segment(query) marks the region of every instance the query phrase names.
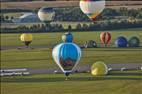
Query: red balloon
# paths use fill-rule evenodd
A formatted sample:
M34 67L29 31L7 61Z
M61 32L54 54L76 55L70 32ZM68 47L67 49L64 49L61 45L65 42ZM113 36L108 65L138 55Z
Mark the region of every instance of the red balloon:
M101 42L102 42L106 47L108 43L109 45L111 38L111 34L108 32L102 32L100 35Z

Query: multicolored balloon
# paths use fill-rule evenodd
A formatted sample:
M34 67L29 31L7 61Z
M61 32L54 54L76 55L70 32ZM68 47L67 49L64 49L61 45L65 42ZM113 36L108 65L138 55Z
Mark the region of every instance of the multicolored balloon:
M62 38L63 42L72 42L73 40L73 36L70 32L66 32L66 33L62 35Z
M55 12L53 8L46 7L42 7L38 12L38 16L40 20L47 23L51 22L54 18L55 16Z
M32 42L33 38L32 34L28 33L25 33L21 35L20 38L21 41L25 43L24 44L28 47L31 42Z
M80 3L80 8L84 14L86 14L91 20L95 21L97 16L104 10L105 6L105 0L81 0Z
M135 37L131 37L128 42L129 47L139 47L140 43L140 41L138 37L134 36Z
M122 36L121 36L117 38L115 42L116 46L119 47L127 47L127 45L128 43L126 38Z
M103 32L100 34L100 38L101 42L105 47L110 43L111 39L111 34L108 32Z
M60 68L64 73L66 76L70 76L69 75L73 70L79 62L81 57L81 50L76 44L72 43L62 43L58 45L53 49L52 54L54 60Z

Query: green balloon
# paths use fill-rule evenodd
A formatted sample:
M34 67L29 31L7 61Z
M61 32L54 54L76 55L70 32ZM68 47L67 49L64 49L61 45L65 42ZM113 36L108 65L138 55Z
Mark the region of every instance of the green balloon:
M128 42L129 47L139 47L140 43L140 42L139 38L134 36L135 37L131 37Z

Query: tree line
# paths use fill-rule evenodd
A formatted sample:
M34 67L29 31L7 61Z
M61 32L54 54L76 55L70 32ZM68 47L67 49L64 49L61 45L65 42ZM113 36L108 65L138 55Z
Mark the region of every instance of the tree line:
M102 22L97 22L88 24L84 23L82 24L80 23L75 26L75 28L72 27L72 25L68 25L68 27L67 28L63 28L65 27L61 24L43 24L33 25L29 27L30 26L19 26L15 28L3 28L1 29L1 33L14 33L33 32L37 33L36 32L38 33L41 32L39 33L46 32L68 32L66 31L76 32L77 30L77 32L81 31L79 32L89 31L93 31L108 30L122 29L129 28L141 28L142 26L142 20L140 21L135 21L137 20L130 22L127 20L115 21L111 21L107 20Z
M142 8L140 9L135 10L137 9L130 9L128 10L127 8L123 8L123 7L119 9L110 9L108 8L103 11L100 15L100 16L97 17L97 20L113 19L116 19L118 17L123 18L124 16L127 17L142 19ZM90 19L84 14L83 13L80 9L81 8L63 8L61 9L55 9L57 15L55 16L55 20L62 21L75 21L73 22L78 21L76 22L80 21L78 22L83 21L90 21Z
M1 28L1 32L54 32L71 31L87 31L104 30L111 30L116 29L129 28L133 28L142 27L142 9L135 10L133 9L128 10L127 8L122 8L115 10L117 9L105 9L102 13L96 20L94 23L95 24L89 23L91 24L86 24L84 23L82 26L82 22L87 22L92 22L87 16L83 14L79 8L61 8L59 9L55 9L56 13L56 15L54 21L67 21L76 22L80 22L80 24L77 24L75 28L72 28L72 25L68 25L68 28L64 28L63 24L53 24L55 25L49 24L42 24L34 25L30 27L25 26L21 26L14 28ZM0 17L1 21L10 22L14 17L5 16L1 15ZM37 13L38 10L33 11L36 13Z
M142 8L140 9L129 9L129 10L126 8L114 9L110 9L108 8L104 10L100 15L101 16L98 16L96 20L98 21L100 20L104 20L108 19L106 20L117 19L121 19L125 17L129 18L133 18L142 19ZM83 14L81 10L79 9L81 8L55 8L55 13L56 11L55 19L53 20L58 21L65 21L80 22L88 22L91 20L84 14ZM33 12L37 14L38 10L38 9L33 11L29 10L15 10L18 12ZM0 15L0 19L1 21L5 21L9 19L9 18L13 18L11 20L15 17L5 17L2 15ZM7 11L11 11L9 10L4 10ZM4 11L3 9L2 11ZM13 11L15 11L14 9ZM4 14L3 12L2 14Z

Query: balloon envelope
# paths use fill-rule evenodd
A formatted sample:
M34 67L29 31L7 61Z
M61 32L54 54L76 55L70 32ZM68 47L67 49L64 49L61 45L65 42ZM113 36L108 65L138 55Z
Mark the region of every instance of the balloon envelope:
M127 47L127 39L125 37L121 36L120 38L119 36L115 42L116 46L119 47Z
M63 33L62 38L63 42L72 42L73 40L73 35L69 32L68 32L64 34Z
M102 76L107 74L108 73L108 69L106 64L104 62L100 61L99 61L95 63L94 63L91 68L91 74L95 76Z
M106 45L111 41L111 34L108 32L102 32L100 35L101 42Z
M65 74L67 76L71 73L77 64L78 64L81 57L81 50L76 44L72 43L62 43L58 45L53 49L52 54L54 60L61 69Z
M128 42L130 48L131 47L139 47L140 43L140 42L139 38L134 36L135 37L131 37Z
M104 10L105 6L105 0L80 0L80 8L84 14L86 14L91 20L95 21L97 16Z
M96 41L92 40L90 40L88 41L84 44L85 49L86 48L92 48L97 47L97 45Z
M33 39L33 38L32 34L26 33L25 33L20 36L20 40L24 42L27 41L32 41Z
M54 12L53 8L44 7L42 8L38 11L38 16L41 21L46 22L51 22L54 18L55 14L55 10Z

